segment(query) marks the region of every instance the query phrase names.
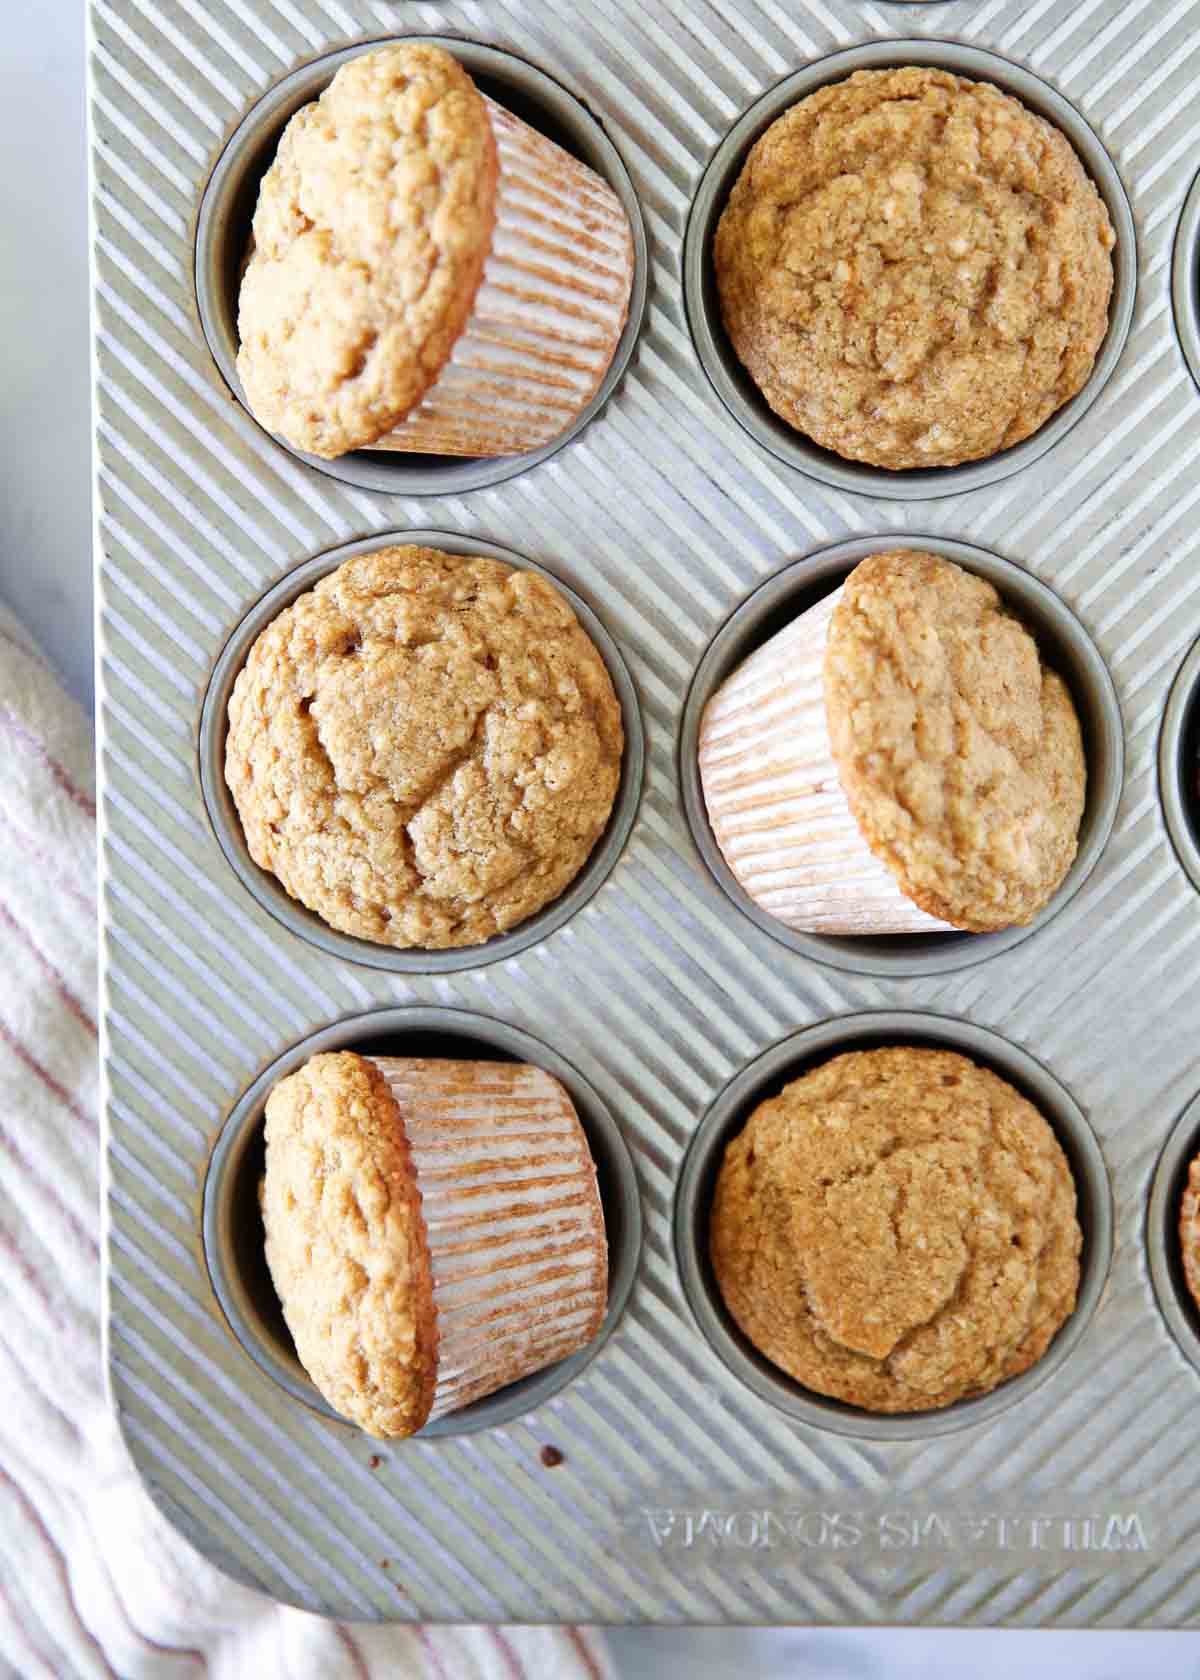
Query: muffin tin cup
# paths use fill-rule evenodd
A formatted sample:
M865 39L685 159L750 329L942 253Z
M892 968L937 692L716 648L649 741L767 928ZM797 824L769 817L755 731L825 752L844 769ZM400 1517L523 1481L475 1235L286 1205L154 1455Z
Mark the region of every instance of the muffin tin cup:
M705 1113L684 1161L675 1200L674 1231L676 1257L683 1288L701 1334L729 1370L750 1391L798 1423L850 1437L889 1442L924 1440L988 1422L1031 1394L1064 1365L1084 1335L1104 1289L1112 1260L1114 1221L1111 1185L1100 1145L1083 1111L1056 1078L1027 1052L986 1029L965 1021L926 1013L882 1011L826 1021L776 1043L736 1075ZM1031 1100L1051 1125L1069 1161L1075 1180L1083 1242L1079 1290L1075 1309L1040 1360L1026 1372L977 1398L959 1400L938 1411L896 1415L870 1413L807 1390L759 1353L737 1327L722 1300L709 1257L708 1230L715 1182L726 1148L758 1106L796 1077L838 1054L897 1044L930 1046L959 1052L996 1072Z
M356 1427L333 1410L318 1392L297 1358L266 1265L257 1190L263 1167L263 1125L266 1100L277 1083L319 1052L349 1049L371 1056L408 1056L521 1061L541 1068L559 1080L573 1101L596 1166L609 1252L608 1309L597 1336L579 1352L425 1426L416 1438L424 1440L469 1434L503 1425L547 1402L583 1372L616 1328L631 1292L640 1256L642 1223L636 1172L620 1129L599 1093L573 1066L542 1042L517 1027L469 1012L432 1007L403 1007L376 1011L332 1024L300 1040L264 1069L230 1111L211 1152L204 1189L201 1233L210 1282L231 1333L255 1364L293 1399L351 1431Z
M237 295L259 184L274 155L283 129L297 110L319 97L343 63L397 39L418 39L452 53L487 95L591 167L612 186L628 218L634 247L634 272L627 319L608 370L590 401L562 432L539 449L517 456L466 458L365 449L329 461L301 452L270 433L281 449L331 478L368 490L403 496L454 495L505 481L549 458L579 433L605 406L631 359L645 312L649 269L646 228L628 170L598 120L559 82L531 63L497 47L446 35L413 35L368 40L312 60L278 82L250 110L232 134L212 170L200 204L195 241L195 290L200 322L216 366L227 387L249 413L237 370Z
M1046 586L1014 564L984 550L945 538L902 532L885 536L850 539L788 566L760 586L719 629L697 668L684 706L679 741L679 772L684 808L692 838L708 870L731 901L758 926L792 951L845 971L892 978L942 974L967 967L1009 950L1044 927L1079 891L1098 862L1111 833L1121 797L1124 768L1124 740L1119 702L1110 674L1090 636L1064 603ZM956 932L861 936L827 935L795 931L759 907L741 887L722 855L708 820L698 764L699 727L706 704L730 673L777 631L838 586L862 558L901 547L941 555L994 584L1006 604L1035 636L1045 662L1068 683L1079 715L1088 770L1088 786L1077 855L1058 892L1032 924L987 934Z
M1168 1137L1155 1170L1146 1218L1146 1241L1151 1280L1161 1313L1184 1358L1200 1373L1200 1310L1185 1281L1178 1225L1182 1195L1186 1187L1190 1162L1200 1153L1200 1095L1185 1108Z
M260 906L292 932L328 954L367 966L406 974L448 974L500 961L536 944L567 922L598 891L621 855L637 816L645 765L645 736L634 682L616 642L587 603L552 572L516 552L481 539L448 532L417 530L381 534L340 546L297 567L263 597L237 627L215 663L203 704L199 728L199 773L205 805L215 837L229 865ZM224 772L228 701L257 635L293 601L350 558L399 544L428 545L456 555L489 557L546 577L566 598L606 664L621 709L625 740L620 780L609 821L579 874L563 894L518 926L477 945L438 950L390 947L337 931L287 893L276 877L253 862Z
M1200 176L1196 177L1188 195L1181 217L1174 246L1172 284L1176 329L1184 356L1196 383L1200 387Z
M1166 825L1180 863L1194 886L1200 891L1200 643L1196 644L1183 662L1170 693L1159 738L1159 788Z
M1119 173L1097 135L1074 106L1029 70L993 53L951 41L883 39L832 54L781 80L741 116L715 151L701 179L690 211L683 251L684 300L693 341L704 370L725 407L751 437L778 460L837 489L897 500L927 500L978 489L1003 479L1033 463L1068 434L1098 398L1121 357L1132 319L1137 283L1136 233L1131 207ZM769 126L802 98L859 70L892 68L906 65L930 66L994 84L1058 127L1072 144L1107 206L1115 230L1114 281L1107 332L1086 385L1027 439L989 457L957 466L889 471L844 458L821 447L774 414L737 357L723 326L711 254L717 223L751 147Z

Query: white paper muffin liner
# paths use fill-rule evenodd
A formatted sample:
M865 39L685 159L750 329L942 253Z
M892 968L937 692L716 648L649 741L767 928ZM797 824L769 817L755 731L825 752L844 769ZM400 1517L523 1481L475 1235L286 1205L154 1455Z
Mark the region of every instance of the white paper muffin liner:
M588 1343L600 1328L607 1306L607 1247L594 1163L569 1095L552 1075L526 1064L374 1057L401 1109L428 1240L438 1334L436 1387L429 1422L570 1355Z
M839 589L795 620L756 651L727 679L706 707L700 726L699 769L710 825L727 864L744 891L763 910L794 930L846 936L953 931L952 927L917 907L901 890L889 869L869 848L844 796L827 727L823 669L829 623L843 592Z
M499 155L496 228L473 310L444 368L417 408L371 448L472 456L523 454L546 445L568 428L591 400L612 361L627 316L634 266L632 232L618 197L600 176L491 100L485 99Z

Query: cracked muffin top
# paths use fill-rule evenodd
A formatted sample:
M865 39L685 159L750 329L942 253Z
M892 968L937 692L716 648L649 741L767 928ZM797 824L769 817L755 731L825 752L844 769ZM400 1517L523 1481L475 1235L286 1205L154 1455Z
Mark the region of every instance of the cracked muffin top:
M606 666L563 595L544 576L488 558L457 556L418 546L397 546L352 558L284 610L256 639L230 699L225 771L253 860L335 929L386 945L431 948L474 945L515 926L560 895L579 872L607 824L619 782L623 748L622 714Z
M719 222L713 253L724 323L736 352L776 414L820 445L851 459L890 469L947 466L992 455L1030 435L1085 385L1107 328L1115 238L1105 205L1068 140L1057 128L996 88L929 67L858 72L801 100L770 127L752 148Z
M437 378L470 313L492 239L499 160L483 98L453 55L423 42L404 42L358 56L342 66L320 98L291 117L261 187L254 217L251 252L240 291L238 372L249 404L258 421L304 451L327 458L371 444L396 427Z
M1043 665L1034 637L1004 606L994 586L946 559L918 551L897 550L868 557L849 576L829 623L824 669L826 717L842 790L864 838L909 898L928 913L962 930L982 932L1031 923L1058 890L1076 855L1088 777L1080 727L1069 689L1060 677Z
M723 1156L712 1209L710 1243L715 1274L726 1306L745 1335L773 1363L811 1390L875 1412L917 1412L986 1392L1034 1365L1075 1307L1082 1241L1071 1169L1050 1125L1009 1083L957 1053L932 1048L896 1047L844 1054L807 1073L757 1109Z

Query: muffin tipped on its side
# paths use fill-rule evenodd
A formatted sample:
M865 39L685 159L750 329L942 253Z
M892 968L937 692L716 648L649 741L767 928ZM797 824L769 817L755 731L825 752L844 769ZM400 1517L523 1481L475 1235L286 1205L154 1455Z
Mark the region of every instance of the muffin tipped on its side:
M299 1359L330 1405L370 1434L400 1437L570 1355L594 1339L607 1306L607 1246L595 1169L579 1119L564 1087L541 1069L516 1063L369 1057L340 1052L317 1055L274 1087L266 1107L266 1165L262 1196L267 1261Z
M362 448L484 457L524 454L552 443L584 413L613 360L627 317L634 272L633 234L617 193L588 166L482 94L453 55L427 42L408 40L382 46L343 63L322 96L292 116L260 188L250 250L240 289L238 371L250 409L263 425L303 451L328 459Z
M884 1413L920 1412L985 1393L1033 1366L1075 1307L1082 1242L1072 1172L1048 1122L1013 1086L957 1053L929 1048L897 1047L842 1054L791 1083L755 1111L726 1151L716 1186L710 1229L711 1256L721 1296L739 1328L761 1353L806 1388L865 1410Z
M1068 687L1043 661L1033 636L1006 607L991 584L947 560L924 552L897 550L865 558L835 593L811 607L751 654L708 702L700 726L699 767L709 821L730 870L755 904L791 928L827 934L988 932L1031 923L1057 893L1076 855L1088 779L1081 730Z

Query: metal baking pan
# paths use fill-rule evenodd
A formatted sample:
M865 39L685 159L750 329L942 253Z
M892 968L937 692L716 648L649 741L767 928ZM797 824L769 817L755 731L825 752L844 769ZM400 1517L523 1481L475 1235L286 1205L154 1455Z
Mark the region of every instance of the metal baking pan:
M1200 1467L1190 1433L1200 1395L1200 1318L1183 1291L1174 1221L1181 1178L1200 1143L1200 603L1194 582L1200 474L1199 32L1174 0L949 0L939 5L767 0L507 0L506 5L279 0L90 0L107 1230L107 1357L113 1405L147 1489L198 1548L236 1577L316 1612L372 1618L1182 1626L1200 1615ZM282 121L330 75L329 55L388 33L446 37L491 89L606 173L629 207L639 244L634 310L613 374L574 437L545 458L484 464L358 456L316 466L264 434L241 405L232 358L232 285L256 181ZM257 618L352 546L424 532L543 567L578 598L618 684L632 748L615 821L585 880L538 925L447 964L325 937L254 874L220 790L221 703ZM731 362L712 309L703 238L747 144L783 103L861 62L939 62L1008 86L1066 127L1106 196L1120 235L1112 325L1096 378L1037 439L975 470L893 477L848 469L772 429ZM688 746L705 685L866 551L910 542L973 564L1025 615L1080 702L1093 778L1079 864L1048 914L1020 937L852 942L799 938L752 915L721 868L696 799ZM264 1284L247 1207L265 1085L310 1045L406 1042L541 1059L571 1085L600 1162L615 1273L606 1334L588 1353L408 1442L379 1444L328 1413L296 1364ZM712 1290L702 1234L716 1153L746 1107L823 1054L884 1039L953 1044L998 1068L1040 1103L1075 1164L1085 1242L1080 1308L1030 1378L940 1414L874 1421L803 1394L741 1344Z

